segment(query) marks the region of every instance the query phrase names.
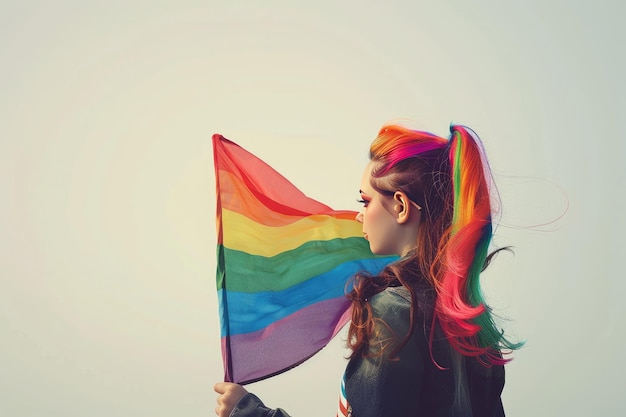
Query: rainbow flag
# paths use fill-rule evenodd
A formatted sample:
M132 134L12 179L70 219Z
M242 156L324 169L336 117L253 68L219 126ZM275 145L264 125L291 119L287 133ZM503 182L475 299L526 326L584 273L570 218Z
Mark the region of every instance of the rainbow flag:
M345 297L351 277L359 270L377 273L394 258L376 256L371 253L353 211L337 211L308 197L286 179L264 162L223 136L214 134L213 147L217 194L217 286L220 309L222 351L226 381L244 384L264 379L295 367L323 348L349 320L349 300Z

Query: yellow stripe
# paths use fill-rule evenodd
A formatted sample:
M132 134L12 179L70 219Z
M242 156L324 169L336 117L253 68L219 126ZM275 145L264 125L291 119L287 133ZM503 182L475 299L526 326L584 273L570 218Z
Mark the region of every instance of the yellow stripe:
M286 251L294 249L309 241L356 237L362 236L362 229L360 224L355 220L338 219L324 215L312 215L285 226L275 227L262 225L238 213L223 208L222 214L223 234L223 243L225 247L255 255L270 257Z

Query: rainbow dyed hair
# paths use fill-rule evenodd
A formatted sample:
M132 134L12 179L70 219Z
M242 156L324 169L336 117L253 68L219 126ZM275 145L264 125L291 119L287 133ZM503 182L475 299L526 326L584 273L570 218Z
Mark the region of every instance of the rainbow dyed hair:
M409 256L397 263L394 274L404 285L407 274L402 272L415 269L410 264L417 264L421 275L430 282L437 294L433 318L440 326L453 348L462 355L476 357L483 365L502 364L508 361L501 354L521 347L521 343L511 343L498 328L486 303L479 282L480 273L488 264L492 255L488 251L492 236L492 209L497 203L497 197L483 147L477 135L465 126L451 124L449 140L426 132L413 130L397 125L385 125L370 147L370 158L374 164L371 181L374 188L383 193L401 190L412 200L424 209L415 249Z

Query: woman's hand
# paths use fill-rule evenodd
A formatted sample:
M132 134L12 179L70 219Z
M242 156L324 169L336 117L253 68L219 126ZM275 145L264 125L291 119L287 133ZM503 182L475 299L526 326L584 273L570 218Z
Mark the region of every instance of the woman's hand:
M247 390L240 385L227 382L220 382L215 384L214 389L218 394L217 401L217 406L215 410L216 414L220 417L229 417L233 409L238 403L248 392Z

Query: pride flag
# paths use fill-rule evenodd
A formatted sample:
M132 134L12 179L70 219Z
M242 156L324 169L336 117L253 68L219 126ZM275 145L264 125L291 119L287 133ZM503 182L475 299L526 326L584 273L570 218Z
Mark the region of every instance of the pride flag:
M220 314L222 351L226 381L244 384L267 378L297 366L323 348L349 320L349 300L345 297L351 277L361 269L375 274L393 259L373 256L352 211L337 211L308 197L286 179L264 162L218 133L212 136L217 194L217 285Z

